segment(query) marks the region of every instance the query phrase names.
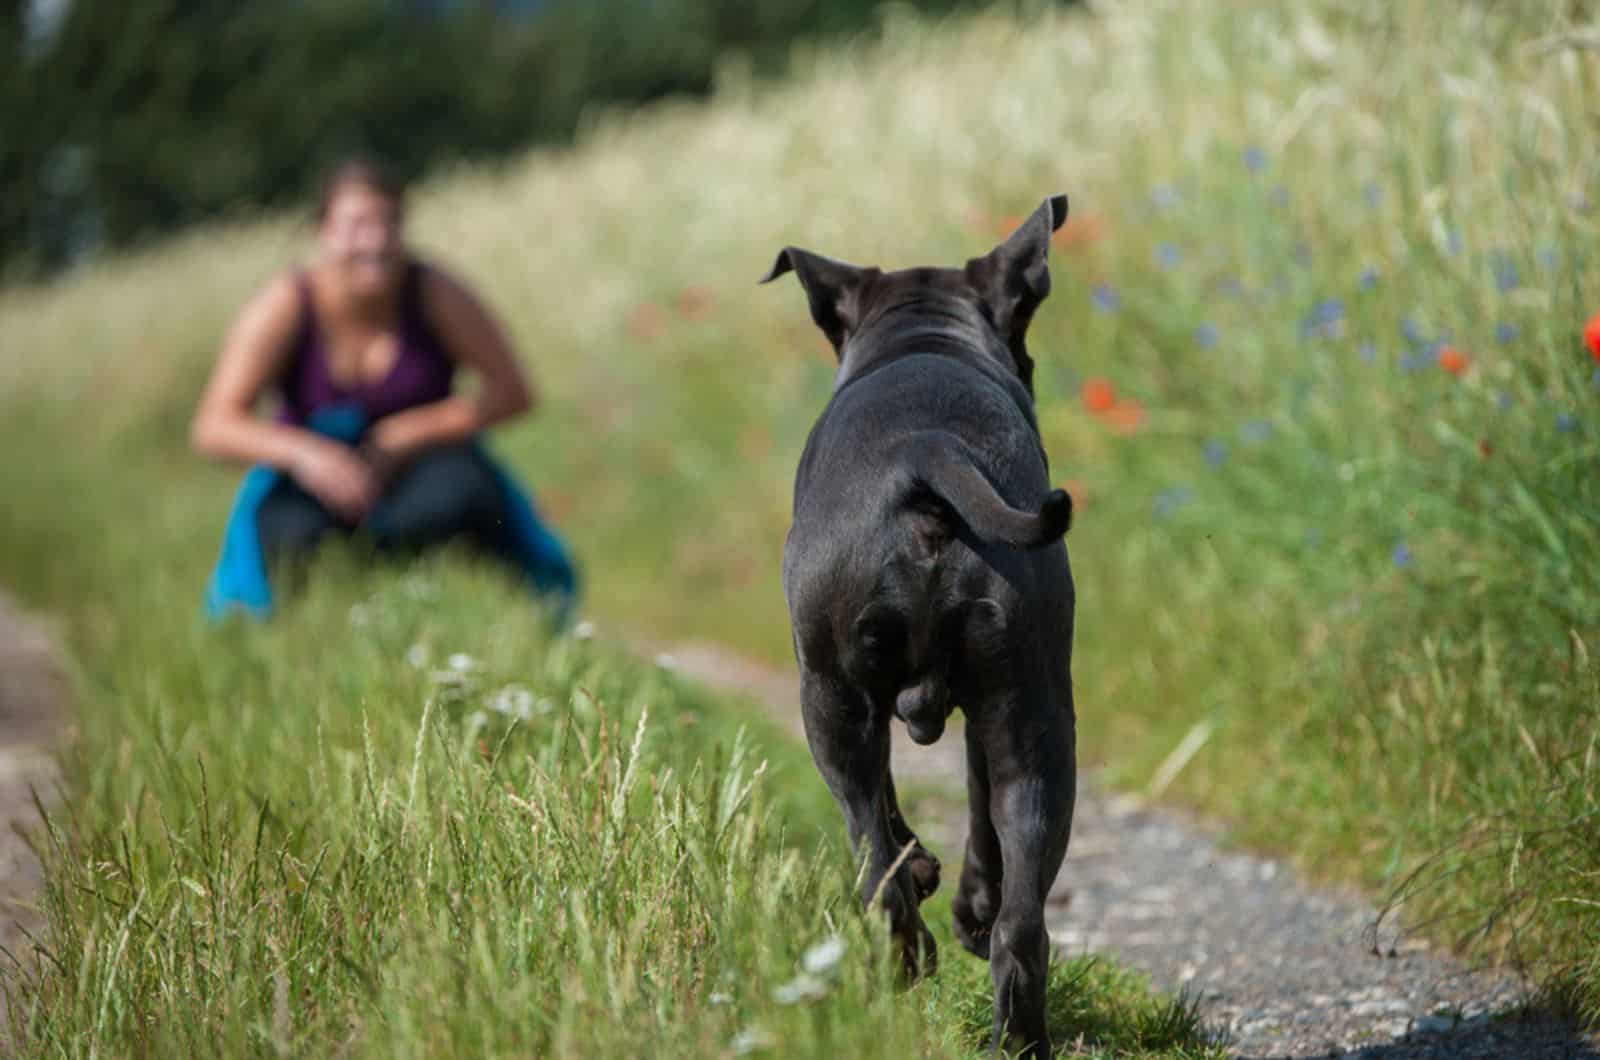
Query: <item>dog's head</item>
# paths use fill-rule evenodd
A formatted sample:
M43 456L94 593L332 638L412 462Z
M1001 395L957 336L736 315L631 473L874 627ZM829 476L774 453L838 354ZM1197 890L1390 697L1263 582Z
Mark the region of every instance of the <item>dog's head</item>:
M843 361L850 343L897 309L921 307L959 319L978 321L998 339L998 349L1010 355L1011 367L1032 393L1033 362L1026 350L1025 335L1035 311L1049 293L1051 283L1047 260L1051 234L1067 219L1068 201L1064 194L1047 198L1010 236L986 255L969 260L962 269L918 268L889 272L873 267L860 267L795 247L785 247L761 282L769 282L793 270L807 294L811 315Z

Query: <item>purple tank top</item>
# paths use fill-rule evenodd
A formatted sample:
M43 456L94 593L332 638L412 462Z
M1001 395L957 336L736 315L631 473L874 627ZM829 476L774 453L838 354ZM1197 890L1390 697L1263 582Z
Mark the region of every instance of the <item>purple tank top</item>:
M279 421L303 426L314 413L331 406L355 403L361 408L369 424L399 411L445 399L450 395L455 365L441 340L426 321L422 301L422 282L426 266L412 261L405 268L400 298L396 357L388 373L380 380L348 387L335 380L331 372L307 277L297 272L296 280L301 302L301 320L286 372L280 386L283 404Z

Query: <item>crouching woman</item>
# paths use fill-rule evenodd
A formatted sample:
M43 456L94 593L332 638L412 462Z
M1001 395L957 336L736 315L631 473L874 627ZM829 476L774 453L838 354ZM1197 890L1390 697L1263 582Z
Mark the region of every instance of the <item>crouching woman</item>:
M243 309L229 331L192 423L192 445L205 455L254 465L240 489L205 601L210 615L268 614L287 581L321 542L335 535L361 535L381 553L408 555L458 540L511 569L548 602L560 623L569 616L577 589L575 571L564 543L538 518L530 498L478 442L484 430L527 414L535 397L504 332L466 286L409 254L403 236L403 187L375 163L354 160L335 169L324 184L318 207L318 252L313 262L272 279ZM476 375L479 384L470 396L454 391L458 369ZM254 408L269 393L279 399L276 417L258 417Z

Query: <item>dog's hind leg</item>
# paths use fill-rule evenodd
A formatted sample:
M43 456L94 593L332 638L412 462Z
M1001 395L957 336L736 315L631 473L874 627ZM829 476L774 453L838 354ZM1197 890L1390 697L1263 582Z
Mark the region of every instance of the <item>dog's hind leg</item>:
M888 769L889 738L888 717L877 711L845 681L806 670L802 674L802 711L808 743L819 770L843 812L852 846L866 866L860 895L869 904L876 896L887 914L908 978L932 972L936 964L936 946L919 913L916 887L910 866L900 857L904 844L898 841Z
M1066 851L1075 796L1074 739L1070 699L1064 712L1057 709L1048 696L1029 697L1024 693L1023 709L996 716L1000 724L989 727L985 748L990 786L989 808L1004 868L999 906L990 937L991 972L995 989L994 1048L1004 1045L1014 1053L1032 1058L1046 1058L1051 1050L1045 1015L1049 946L1042 905Z
M989 959L992 928L1000 908L1003 867L999 840L990 815L990 791L987 765L978 726L968 724L966 734L969 826L958 890L953 902L954 930L964 949L983 959Z
M908 842L914 847L906 859L913 881L918 902L924 901L937 891L941 876L941 865L938 859L921 844L920 840L907 824L899 807L892 771L886 765L885 774L885 788L891 824L897 846L903 850Z

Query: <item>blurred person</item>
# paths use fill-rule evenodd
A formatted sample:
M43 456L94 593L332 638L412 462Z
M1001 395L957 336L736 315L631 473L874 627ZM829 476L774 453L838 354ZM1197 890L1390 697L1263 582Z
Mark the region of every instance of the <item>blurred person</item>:
M229 331L193 419L192 444L207 456L253 464L235 502L205 603L213 618L238 610L262 616L272 609L275 583L298 571L320 543L331 536L359 534L382 553L409 555L458 539L511 568L551 601L564 624L576 595L576 574L563 542L540 521L529 498L477 440L482 431L528 413L535 396L504 331L463 283L409 253L404 238L404 186L378 164L358 158L331 170L318 197L316 258L273 279L244 306ZM452 383L459 367L479 377L475 394L456 393ZM270 420L254 413L259 398L275 393L280 411Z

